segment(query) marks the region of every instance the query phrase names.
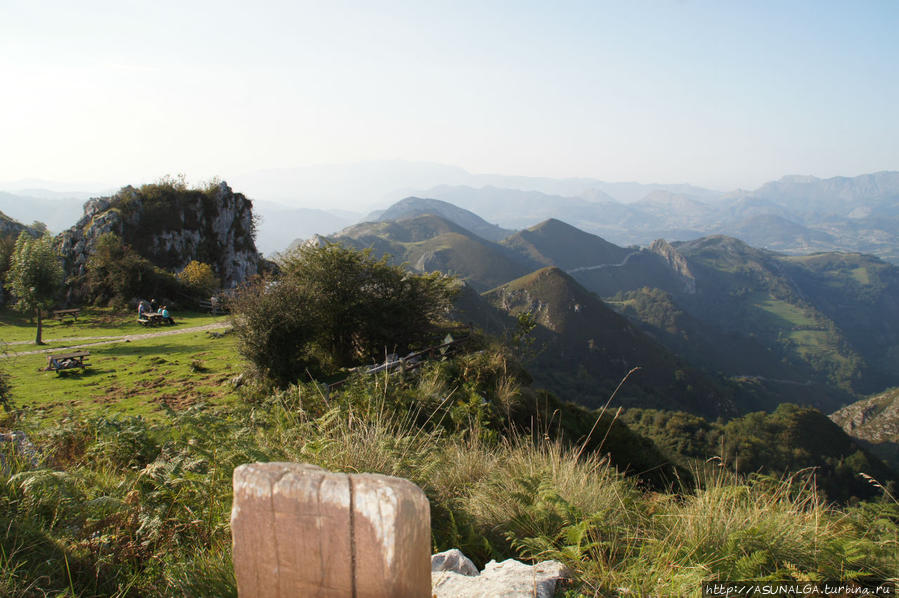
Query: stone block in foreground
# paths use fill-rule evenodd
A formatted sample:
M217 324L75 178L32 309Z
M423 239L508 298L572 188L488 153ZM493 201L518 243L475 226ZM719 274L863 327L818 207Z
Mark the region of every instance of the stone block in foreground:
M431 596L429 504L423 492L409 481L381 475L332 473L311 465L291 463L256 463L237 467L233 476L234 496L231 520L234 550L233 557L239 597L244 598L284 598L298 596L312 596L324 598L426 598Z

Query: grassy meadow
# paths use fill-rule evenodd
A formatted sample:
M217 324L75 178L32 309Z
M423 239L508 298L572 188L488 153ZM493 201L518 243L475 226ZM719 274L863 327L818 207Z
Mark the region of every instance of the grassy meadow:
M233 337L220 330L180 333L184 329L218 323L227 325L227 317L196 314L178 315L176 326L148 328L138 324L135 317L90 308L76 321L49 321L43 331L45 346L33 345L34 325L14 313L3 312L0 338L5 343L6 355L1 365L9 375L16 407L23 410L37 423L46 419L48 424L72 410L95 416L130 415L157 417L169 408L184 408L195 403L222 404L233 400L235 395L227 381L240 371L235 357ZM33 354L39 350L66 353L73 344L90 352L88 368L59 372L46 371L47 353ZM164 336L126 341L121 337L164 333Z
M547 429L528 432L514 427L506 416L534 392L507 367L506 356L495 345L402 375L358 377L328 395L311 382L275 391L249 382L235 390L229 380L243 369L233 336L197 332L91 346L91 366L86 373L57 374L39 371L47 356L16 354L35 347L22 345L0 364L11 376L11 408L0 422L0 430L25 430L37 449L18 454L5 442L0 456L0 596L236 596L229 525L232 469L243 462L284 460L309 462L336 471L381 473L406 477L422 487L431 502L434 551L458 547L482 566L488 559L560 559L576 574L563 596L697 596L703 579L899 579L899 505L890 498L845 508L830 505L817 493L809 475L738 477L710 462L692 472L696 484L653 490L616 470L601 451L581 453L578 439L551 439ZM119 336L169 330L140 328L131 317L93 310L73 325L53 323L45 332L47 340L69 337ZM26 321L2 315L3 340L23 340L34 335ZM177 328L227 321L225 317L181 316Z

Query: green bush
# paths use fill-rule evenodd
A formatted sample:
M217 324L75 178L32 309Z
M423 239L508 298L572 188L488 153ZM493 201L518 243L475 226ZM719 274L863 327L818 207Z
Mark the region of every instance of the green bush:
M200 297L209 297L221 289L221 282L210 265L196 260L191 260L177 276L178 280L190 291Z
M86 288L89 301L97 305L110 305L124 308L132 298L160 297L175 297L183 293L184 289L175 276L155 266L127 245L114 233L109 232L100 236L94 244L94 251L87 262Z
M234 327L239 339L239 351L261 372L271 377L282 386L311 374L315 376L326 375L340 368L383 359L385 352L405 352L435 340L441 320L450 307L451 279L439 274L416 275L387 263L387 259L375 260L368 251L361 252L331 244L323 247L303 246L283 259L280 279L264 279L244 289L233 303Z

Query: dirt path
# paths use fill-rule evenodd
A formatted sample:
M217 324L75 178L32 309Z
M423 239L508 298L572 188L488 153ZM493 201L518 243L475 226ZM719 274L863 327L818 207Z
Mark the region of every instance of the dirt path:
M48 348L30 351L17 352L0 355L0 359L14 357L55 352L72 349L123 342L128 342L152 338L227 328L230 324L222 322L205 325L185 328L178 328L155 332L117 336L83 337L50 340L51 343L60 343ZM31 341L18 341L10 344L27 344ZM79 342L81 341L96 341L94 342Z

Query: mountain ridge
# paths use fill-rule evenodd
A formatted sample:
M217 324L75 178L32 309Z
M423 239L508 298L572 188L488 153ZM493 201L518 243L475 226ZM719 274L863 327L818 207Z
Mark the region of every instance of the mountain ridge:
M620 381L636 366L641 370L622 388L616 404L626 406L677 405L690 411L715 417L737 412L730 396L650 338L584 288L573 278L557 267L546 267L509 282L484 294L490 304L515 317L529 313L537 325L535 335L542 352L535 360L534 377L551 389L574 397L583 404L599 406L611 395Z

